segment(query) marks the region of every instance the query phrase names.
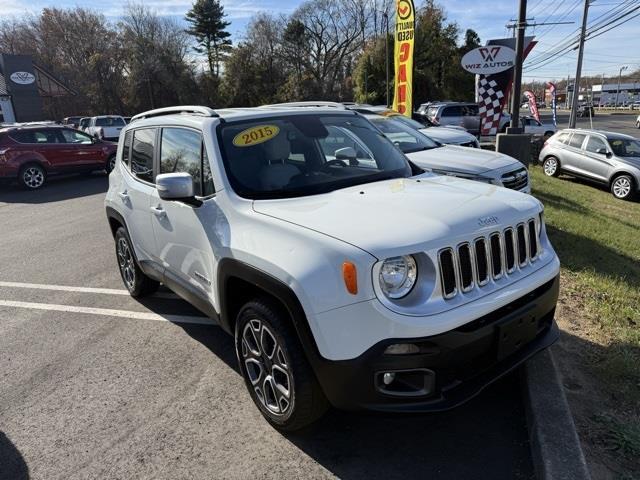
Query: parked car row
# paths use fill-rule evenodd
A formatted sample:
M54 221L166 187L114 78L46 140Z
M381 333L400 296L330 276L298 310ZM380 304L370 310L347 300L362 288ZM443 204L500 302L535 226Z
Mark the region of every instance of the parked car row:
M478 105L474 103L456 102L432 102L422 104L415 113L416 119L429 125L451 127L453 126L462 128L474 135L480 136L480 117ZM555 133L556 127L551 124L543 124L532 117L528 116L522 116L521 122L524 132L547 137ZM505 132L511 121L511 116L507 113L503 113L500 120L498 128L498 132Z

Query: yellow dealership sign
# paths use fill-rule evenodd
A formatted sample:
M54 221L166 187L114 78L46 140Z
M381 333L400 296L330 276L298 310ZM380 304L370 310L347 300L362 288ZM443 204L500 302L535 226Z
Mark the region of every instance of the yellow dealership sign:
M414 16L414 6L412 0L396 0L396 17L394 49L395 80L394 85L394 94L393 109L398 112L411 118L413 105L412 100L413 62L414 40L415 23Z

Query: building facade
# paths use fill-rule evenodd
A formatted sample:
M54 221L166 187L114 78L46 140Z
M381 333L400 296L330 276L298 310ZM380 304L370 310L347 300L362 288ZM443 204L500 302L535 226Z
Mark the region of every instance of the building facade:
M43 98L71 95L75 93L42 67L35 64L29 55L13 55L0 53L0 123L26 122L48 120L44 117Z

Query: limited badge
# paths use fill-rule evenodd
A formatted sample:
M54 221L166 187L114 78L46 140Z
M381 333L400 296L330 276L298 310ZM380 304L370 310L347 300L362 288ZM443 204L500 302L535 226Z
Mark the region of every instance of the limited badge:
M247 147L262 143L272 139L278 135L280 130L276 125L259 125L247 129L237 134L233 140L233 144L237 147Z

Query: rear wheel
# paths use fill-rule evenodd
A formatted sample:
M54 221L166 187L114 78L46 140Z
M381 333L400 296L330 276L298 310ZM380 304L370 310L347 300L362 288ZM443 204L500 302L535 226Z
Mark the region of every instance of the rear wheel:
M42 187L46 180L46 171L41 165L37 164L30 164L25 166L20 170L19 177L19 181L22 186L27 189L32 190L36 190Z
M634 183L632 177L629 175L620 175L613 180L611 184L611 191L614 196L619 199L626 200L633 198L634 194Z
M113 155L108 158L108 159L105 166L105 169L108 175L115 167L116 159L116 157L117 156Z
M545 159L542 164L545 175L552 177L557 177L560 172L560 166L559 162L557 158L552 156Z
M306 358L295 332L289 321L287 314L272 301L258 298L248 302L241 308L236 321L235 336L236 350L240 368L248 390L254 402L268 422L280 430L291 431L305 427L321 417L328 407L327 401Z
M132 297L141 297L154 292L158 289L159 283L144 274L138 265L134 253L129 237L126 231L123 227L119 227L115 233L116 253L119 269L124 284Z

